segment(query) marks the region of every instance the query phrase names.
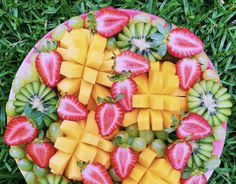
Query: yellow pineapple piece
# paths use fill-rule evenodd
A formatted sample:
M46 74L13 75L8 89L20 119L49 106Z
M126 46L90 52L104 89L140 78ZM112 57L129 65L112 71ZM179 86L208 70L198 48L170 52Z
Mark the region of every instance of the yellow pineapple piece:
M53 173L58 175L62 175L71 157L71 154L65 153L61 151L58 151L50 158L49 163L49 167Z
M174 63L167 61L166 61L162 63L161 67L161 71L166 74L175 75L176 73L176 67Z
M55 148L65 153L73 153L76 147L78 142L77 141L77 140L71 138L65 137L58 137L56 140L55 144L54 145Z
M166 128L170 128L172 123L172 117L173 113L168 111L162 111L162 114L164 126Z
M171 96L164 96L164 109L168 111L180 111L180 101L179 97Z
M107 87L111 87L113 83L109 78L110 77L113 75L105 72L99 72L97 78L96 83L100 84Z
M178 76L174 75L166 75L164 78L164 83L163 87L161 91L161 93L166 94L171 94L179 88L179 80Z
M114 70L112 68L114 64L114 60L110 59L111 60L104 60L102 63L101 68L100 66L100 71L105 72L111 72Z
M75 41L71 35L69 34L71 33L66 32L60 41L60 46L64 48L72 47L76 47Z
M89 98L89 103L88 101L87 109L90 111L95 111L97 107L96 103L93 98Z
M105 166L106 169L110 169L109 168L111 164L110 159L110 153L108 153L102 150L97 148L97 152L96 156L94 160L94 162L97 162Z
M98 97L105 98L107 96L111 96L110 92L107 88L100 85L96 85L96 83L93 88L92 95L93 98L98 105L97 98Z
M135 123L137 123L138 113L139 113L139 109L134 109L130 112L125 113L124 119L123 122L122 126L123 125L125 127L129 126Z
M85 129L86 131L95 135L98 135L99 133L97 125L95 119L95 113L94 111L90 111L87 118L87 121Z
M114 49L116 50L105 50L104 53L104 60L109 60L114 59L112 58L120 54L120 50L118 49Z
M80 143L75 152L75 155L77 159L87 163L90 162L88 163L92 163L97 153L97 151L95 147L82 143Z
M139 93L143 94L148 93L148 79L145 73L144 75L138 76L132 79L136 82L136 83L138 87L138 89L137 93Z
M153 172L154 173L164 179L165 178L167 177L172 168L169 162L165 159L156 159L152 164L150 168L149 167L149 171Z
M85 132L82 137L81 140L81 142L85 143L90 145L97 146L99 142L99 137L93 134Z
M73 61L78 63L84 65L86 59L86 55L85 51L84 53L82 49L75 47L69 47L66 51L66 57L69 61Z
M70 179L72 180L81 181L82 179L81 171L77 164L77 160L75 156L72 156L72 157L65 171L65 175Z
M139 164L136 164L129 176L129 177L137 182L139 182L145 173L146 172L146 168Z
M61 125L60 128L63 133L67 136L75 139L78 140L81 138L83 131L84 130L80 127L79 123L80 125L81 122L68 121L64 120Z
M64 63L63 61L60 69L60 73L64 76L70 78L81 78L83 74L83 68L85 68L81 65L77 64L73 62L64 61Z
M138 129L141 130L149 130L150 128L150 120L149 113L150 113L149 109L140 109L137 121L138 123Z
M145 168L149 168L149 167L154 160L156 156L156 153L150 149L148 148L146 148L139 156L138 163L145 167Z
M88 67L85 67L83 77L84 80L92 84L95 84L98 74L98 71Z
M157 177L159 176L152 173L153 172L148 171L143 178L142 181L144 184L169 184L163 180L159 177Z
M178 171L174 169L172 169L169 173L166 178L166 182L167 181L171 184L178 184L180 180L181 176L181 172Z
M160 72L158 72L152 71L154 72L149 72L149 92L152 94L160 94L161 89L162 89L165 84L164 83L164 73Z
M82 79L76 79L64 78L64 79L60 81L57 85L58 90L61 94L62 95L68 94L71 95L76 95L78 92L80 88L81 80Z
M114 148L113 144L109 141L105 139L101 138L100 138L99 142L97 147L98 147L103 150L107 152L112 152Z
M161 95L150 95L150 99L149 101L151 110L152 109L159 110L163 110L164 108L164 97Z
M133 94L132 103L133 108L148 108L149 106L149 96L147 95L135 94L134 96Z
M122 182L122 184L137 184L139 183L134 180L128 177L129 178L124 179Z
M80 102L85 105L88 104L90 97L93 87L94 86L90 83L84 80L81 80L81 84L80 88L79 95L78 97Z
M161 111L151 110L150 112L151 126L153 131L163 130L163 120L162 116Z
M75 29L71 31L70 34L74 40L74 41L76 45L76 47L78 47L82 49L84 53L87 53L89 44L89 40L88 33L86 29Z

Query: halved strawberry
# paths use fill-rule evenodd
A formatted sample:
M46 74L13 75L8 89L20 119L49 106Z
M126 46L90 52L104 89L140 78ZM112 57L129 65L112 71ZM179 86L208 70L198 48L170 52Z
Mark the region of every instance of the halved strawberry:
M191 141L196 140L209 136L212 132L212 128L206 120L199 115L195 113L189 113L189 115L183 118L182 119L179 127L177 128L176 133L177 137L184 140L188 140Z
M84 170L82 172L82 180L84 184L113 184L112 180L105 167L99 163L91 163L93 164L88 164Z
M35 139L37 137L38 133L37 129L34 127L27 117L23 116L18 116L9 121L6 128L3 139L4 139L5 144L9 145L10 146L17 146L19 145L28 143Z
M62 56L56 51L52 51L48 52L40 52L36 57L35 63L36 65L37 71L38 71L40 76L46 85L50 87L51 88L55 87L60 80L61 80L60 69L62 62Z
M86 108L83 104L79 102L78 98L72 95L65 95L60 99L59 104L57 110L58 116L62 119L64 120L79 121L87 118L88 112Z
M130 18L128 14L117 9L110 7L106 7L101 9L96 13L96 29L99 34L105 37L110 37L115 35L121 31L129 22Z
M188 178L185 179L181 179L181 184L207 184L207 179L205 175L203 173L202 175L196 176L192 176Z
M197 60L190 58L186 58L179 60L176 64L176 71L178 76L180 80L180 88L181 88L186 91L188 91L201 77L201 67Z
M112 96L115 100L119 94L123 94L123 98L120 100L118 102L126 112L132 111L132 98L133 94L137 91L137 85L134 80L130 79L127 79L123 81L120 81L113 83L111 90Z
M192 32L189 29L185 28L174 28L176 29L172 29L170 33L168 38L167 49L170 54L178 58L184 58L190 56L192 56L198 54L202 52L204 48L204 45L200 38L198 37Z
M36 141L29 143L26 147L26 151L29 156L30 156L34 163L38 165L39 167L43 168L47 168L49 166L49 162L50 158L54 155L55 151L55 150L52 143L46 142L41 141L43 140L37 141L36 139Z
M101 136L108 136L115 132L121 125L124 118L124 112L120 105L116 102L117 103L113 103L103 102L102 104L98 106L95 112L95 116L96 122L98 126L99 131Z
M116 147L111 154L111 163L118 176L122 179L123 179L127 178L136 164L138 160L138 154L130 148L128 147Z
M192 149L191 145L187 142L183 141L184 142L178 142L171 144L167 147L167 157L174 169L179 170L180 170L184 169L192 153Z
M136 76L141 75L149 71L150 67L149 61L143 56L136 53L128 50L121 53L120 55L116 56L115 65L115 72L120 73L123 71L131 71L131 77L135 77Z

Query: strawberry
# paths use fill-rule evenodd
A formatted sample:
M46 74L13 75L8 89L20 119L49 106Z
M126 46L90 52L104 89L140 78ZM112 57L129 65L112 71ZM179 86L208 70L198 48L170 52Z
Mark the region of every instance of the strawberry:
M191 141L196 140L209 136L212 132L212 128L204 118L203 118L199 115L195 113L189 113L189 115L183 118L182 119L179 127L177 128L176 133L178 138Z
M183 141L184 142L178 142L171 144L167 147L167 157L174 169L179 170L180 170L184 169L192 153L192 149L191 145L187 142Z
M72 95L65 95L60 99L59 104L57 110L58 115L61 119L65 120L78 121L83 120L87 118L88 112L86 108L83 104L79 102L78 98Z
M37 137L38 133L37 129L34 127L27 117L23 116L19 116L14 118L7 124L7 126L3 137L5 144L6 144L10 146L17 146L19 145L28 143L35 139Z
M82 172L82 180L84 184L113 184L112 180L107 171L105 167L99 163L91 163L93 164L88 164L84 170Z
M55 151L55 150L52 143L41 141L43 140L36 140L33 142L29 143L26 147L26 151L27 153L33 161L36 164L40 167L43 168L47 168L49 166L49 162L50 158L54 155Z
M200 38L198 37L192 32L186 28L176 28L171 30L168 38L167 49L170 54L178 58L183 58L191 56L198 54L202 52L204 48L204 45Z
M120 73L123 71L131 71L131 77L133 77L144 74L144 73L149 71L150 67L149 61L143 56L131 51L128 50L123 52L120 55L116 56L115 65L115 71L116 73Z
M188 178L182 179L181 180L181 184L207 184L207 179L205 175L203 174L198 176L192 176Z
M120 100L118 102L124 110L124 111L128 112L132 111L132 98L133 94L137 91L137 85L134 80L130 79L127 79L123 81L120 81L113 83L111 90L112 96L115 100L119 94L123 94L123 98Z
M181 88L186 91L188 91L201 77L201 67L199 63L195 59L189 58L185 58L180 60L176 63L176 71L178 76L180 80L180 88Z
M35 63L36 65L37 70L44 83L51 88L55 87L60 80L61 80L60 69L62 62L62 56L56 51L51 51L49 52L40 52L36 57Z
M138 160L138 154L130 148L128 147L116 147L111 154L111 163L114 168L114 169L119 177L123 179L127 178L130 174L132 170L136 164Z
M107 96L108 100L103 100L103 103L99 105L96 109L95 114L95 119L101 136L108 136L115 132L121 125L124 118L124 111L119 104L109 97L108 98Z
M111 37L115 35L121 31L129 22L130 18L128 14L117 9L110 7L106 7L101 9L96 13L96 29L99 34L105 37Z

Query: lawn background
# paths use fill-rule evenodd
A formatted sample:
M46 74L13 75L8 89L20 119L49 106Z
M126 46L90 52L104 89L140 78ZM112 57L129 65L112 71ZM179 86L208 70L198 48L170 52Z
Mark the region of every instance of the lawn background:
M33 0L25 1L13 0L0 0L0 134L3 134L6 122L4 110L4 105L7 101L12 81L17 70L24 58L37 41L57 25L73 16L92 10L96 10L105 6L111 6L141 10L150 13L160 16L177 25L187 27L201 37L205 44L205 50L213 62L222 80L223 85L227 87L232 95L235 103L236 97L236 0L218 0L210 0L206 1L200 0L166 0L162 1L148 0L91 0L79 0L75 1L57 0ZM209 182L211 184L236 184L236 107L233 107L233 114L230 119L226 142L223 153L221 167L216 170ZM8 147L3 144L2 138L0 138L0 184L24 183L22 176L16 166L14 161L8 154Z

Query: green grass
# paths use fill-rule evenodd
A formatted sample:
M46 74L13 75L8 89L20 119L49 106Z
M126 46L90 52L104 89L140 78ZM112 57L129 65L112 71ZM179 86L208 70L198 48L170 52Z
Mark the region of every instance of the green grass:
M162 1L152 0L95 0L79 0L75 1L57 0L31 0L27 1L11 0L0 0L0 95L0 134L2 136L6 122L3 105L7 100L13 78L17 70L25 56L39 39L58 24L73 16L109 5L122 8L127 8L141 10L160 16L177 25L188 27L201 37L205 44L205 49L218 71L224 85L228 88L233 97L235 105L236 95L236 0L219 0L209 0L204 2L203 0L166 0ZM214 173L209 183L214 184L236 184L236 108L234 106L232 115L228 124L227 140L224 149L222 157L222 164ZM17 183L24 183L22 177L13 160L8 154L8 147L3 144L2 139L0 139L0 183L8 184Z

